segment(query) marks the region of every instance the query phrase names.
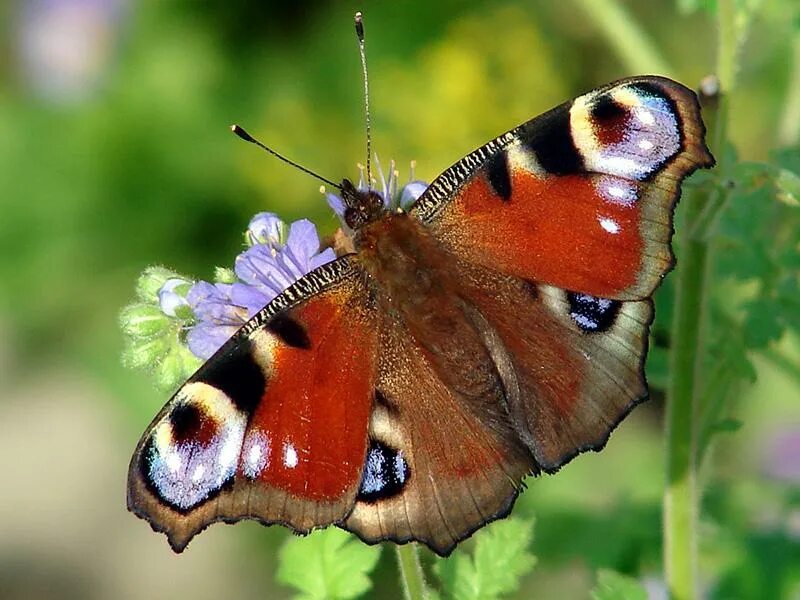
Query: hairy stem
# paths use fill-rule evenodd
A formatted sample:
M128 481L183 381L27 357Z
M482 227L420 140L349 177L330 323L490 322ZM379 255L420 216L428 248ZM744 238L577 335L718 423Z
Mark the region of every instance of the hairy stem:
M576 0L576 2L598 27L625 66L631 73L642 74L655 74L670 75L673 71L656 47L651 42L650 38L639 26L623 6L615 0Z
M424 600L428 598L428 595L423 572L419 558L418 546L414 543L408 543L401 545L395 545L400 572L400 576L403 587L405 600Z
M703 312L706 270L708 250L706 241L690 236L690 226L701 214L704 199L700 193L687 196L683 203L686 221L678 234L681 251L679 267L676 274L677 282L670 363L671 376L667 393L666 430L667 485L664 500L664 549L665 575L671 598L678 600L688 600L696 596L697 541L696 536L697 502L696 444L697 440L695 394L698 363L701 356L701 316Z

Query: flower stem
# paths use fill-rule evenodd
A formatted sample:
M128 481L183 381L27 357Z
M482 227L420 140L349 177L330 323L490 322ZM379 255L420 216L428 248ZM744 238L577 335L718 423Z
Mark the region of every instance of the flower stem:
M615 0L576 0L583 10L594 21L627 69L632 73L643 74L657 74L670 75L673 71L656 47L651 43L650 38L639 26L624 7Z
M670 596L673 600L689 600L697 597L697 529L699 492L697 479L702 360L705 353L706 294L709 271L710 232L729 195L718 185L713 188L696 189L683 200L684 221L677 235L680 249L680 261L676 276L676 292L670 363L671 377L667 392L666 429L666 460L667 482L663 508L664 530L664 573ZM730 93L735 84L738 51L747 26L745 14L738 22L734 0L718 0L719 43L716 69L720 87L720 95L704 114L708 129L707 138L714 153L720 160L717 180L724 182L728 167L724 149L727 139L727 123Z
M673 325L670 364L671 375L667 395L666 426L667 452L667 484L664 500L664 571L671 598L675 600L688 600L696 596L696 529L697 507L695 404L696 378L701 345L700 332L704 301L704 283L708 252L707 241L690 237L690 226L702 212L702 199L699 193L686 198L683 203L686 221L679 232L681 253L676 285L675 314Z
M780 120L778 135L779 144L783 146L789 146L797 143L800 138L800 28L794 34L792 40L792 53L790 63L789 86L787 92L782 116Z
M424 576L419 558L418 546L414 543L408 543L401 545L395 545L400 572L401 581L403 585L404 595L405 600L426 600L428 597Z

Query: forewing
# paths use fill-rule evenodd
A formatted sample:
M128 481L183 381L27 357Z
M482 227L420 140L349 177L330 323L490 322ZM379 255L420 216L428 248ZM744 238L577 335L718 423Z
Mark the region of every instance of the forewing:
M464 158L435 179L411 211L428 224L434 235L460 258L519 277L600 297L624 300L648 298L673 261L670 245L673 210L682 180L697 168L714 164L703 139L704 130L695 93L678 83L659 77L639 77L616 82L572 100L499 137Z
M181 551L196 533L213 522L256 519L266 524L280 522L301 533L339 521L351 511L358 490L367 446L367 435L377 368L377 328L366 276L349 256L320 267L289 288L252 319L181 387L145 432L133 457L129 470L128 503L130 510L149 521L155 530L165 532L174 550Z

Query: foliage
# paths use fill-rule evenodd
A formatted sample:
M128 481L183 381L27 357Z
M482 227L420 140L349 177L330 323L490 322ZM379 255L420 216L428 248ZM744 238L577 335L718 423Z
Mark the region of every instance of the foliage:
M652 397L620 426L601 455L583 455L554 476L531 480L509 520L492 523L444 560L419 552L428 591L441 597L640 598L644 581L666 582L661 524L664 401L675 375L672 364L680 271L690 262L689 242L700 240L707 250L702 293L692 305L704 315L698 336L693 418L681 424L697 438L693 461L695 520L687 537L695 543L698 579L707 598L789 598L800 589L797 480L770 471L778 434L800 430L800 125L800 3L789 0L665 0L643 3L602 0L473 2L410 0L406 3L375 3L366 9L375 149L404 165L417 158L419 177L427 180L485 140L581 91L637 71L664 72L692 87L711 71L720 75L724 102L704 108L718 168L688 179L677 213L677 266L657 292L647 372ZM10 2L0 8L6 60L0 70L0 209L0 335L3 379L37 381L63 372L91 382L110 397L104 424L118 444L99 453L115 457L121 474L133 442L168 394L120 365L146 365L169 390L199 364L180 349L185 327L155 311L152 298L166 278L235 282L234 271L211 269L243 251L240 233L248 218L261 210L275 211L288 221L309 217L326 236L338 226L313 181L262 156L230 135L226 126L238 121L278 150L329 177L353 176L364 151L359 72L348 7L337 3L168 3L155 0L79 2L86 10L125 5L126 9L90 24L102 30L87 69L100 69L82 88L55 88L73 73L65 62L42 78L26 48L31 39L63 41L65 33L29 38L26 11L69 3L61 0L42 3ZM397 597L400 589L393 553L364 545L335 529L285 541L277 528L239 536L240 527L220 534L240 546L209 549L214 562L201 562L206 533L166 569L168 582L177 563L222 580L232 596L271 597L291 590L301 597ZM135 290L133 283L145 264L171 264L176 272L152 269ZM33 571L52 553L49 545L29 560ZM122 512L118 481L112 486L113 506ZM50 457L65 452L37 438ZM703 208L696 222L686 216L691 204ZM122 317L125 343L114 323L134 295ZM35 548L36 537L26 535L19 548ZM45 51L45 59L81 55ZM94 38L86 34L75 48L87 48ZM84 513L105 514L106 505L90 507ZM127 594L97 584L109 597ZM120 534L124 547L143 547ZM25 554L0 546L10 557Z
M368 575L375 566L380 555L380 548L364 545L348 534L336 528L329 528L304 537L295 537L287 541L280 552L280 566L277 573L277 581L300 590L297 599L310 600L346 600L360 596L370 589L371 583Z

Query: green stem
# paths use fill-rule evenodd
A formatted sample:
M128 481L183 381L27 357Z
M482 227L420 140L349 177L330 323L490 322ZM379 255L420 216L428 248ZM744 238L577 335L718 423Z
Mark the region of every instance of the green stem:
M716 74L720 81L721 88L726 95L734 86L737 73L737 65L738 49L743 33L737 26L735 0L718 0L718 48Z
M576 0L577 4L581 6L584 12L594 21L627 69L633 73L642 73L670 75L673 71L656 47L650 43L650 38L639 26L623 6L614 0Z
M800 29L792 37L792 57L790 63L789 85L778 132L778 143L783 146L795 145L800 137Z
M684 201L685 222L679 233L681 253L676 285L677 289L670 361L671 380L668 389L666 417L667 459L667 485L664 500L664 549L665 575L671 598L678 600L688 600L696 597L697 583L696 565L697 561L696 521L697 515L696 445L697 440L695 395L699 362L702 355L701 325L703 310L708 249L706 241L690 236L691 226L702 212L702 194L691 194Z
M395 545L404 593L405 600L426 600L428 597L427 589L419 557L418 548L415 543L409 543L402 545Z

